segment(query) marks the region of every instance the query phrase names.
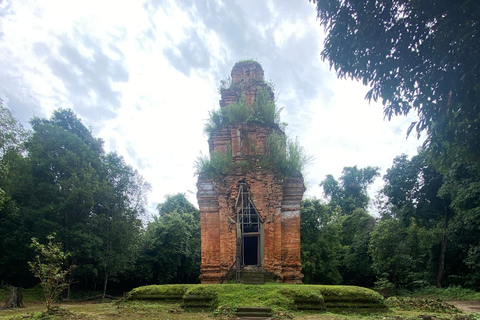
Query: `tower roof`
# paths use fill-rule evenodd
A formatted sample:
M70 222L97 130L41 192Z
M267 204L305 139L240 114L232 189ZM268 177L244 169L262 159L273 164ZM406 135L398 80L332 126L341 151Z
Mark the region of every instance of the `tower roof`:
M259 63L255 61L251 60L246 61L237 62L233 68L231 72L231 76L233 84L238 84L244 82L249 82L253 80L256 81L264 81L264 71Z

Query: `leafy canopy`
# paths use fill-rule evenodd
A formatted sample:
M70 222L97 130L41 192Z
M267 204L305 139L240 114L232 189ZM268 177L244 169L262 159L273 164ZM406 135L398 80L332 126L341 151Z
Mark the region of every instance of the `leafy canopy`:
M431 159L441 168L448 168L456 159L480 164L480 64L478 58L480 54L480 8L475 1L465 0L456 1L446 0L312 0L316 2L318 18L327 32L322 58L329 60L331 66L342 79L347 77L361 81L371 88L365 97L370 100L382 99L385 115L389 119L395 115L406 115L413 109L419 115L419 121L411 124L408 132L415 128L418 134L427 131L426 146Z
M327 175L320 185L324 188L324 194L330 201L330 206L334 207L339 206L342 210L343 214L350 213L357 208L367 209L369 203L368 188L379 174L379 168L369 166L365 168L357 168L357 166L351 167L344 167L339 183L332 175Z

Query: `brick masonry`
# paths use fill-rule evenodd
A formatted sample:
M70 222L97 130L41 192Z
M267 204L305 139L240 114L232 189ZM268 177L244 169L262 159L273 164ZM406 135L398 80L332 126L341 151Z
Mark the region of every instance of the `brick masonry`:
M300 256L300 209L302 197L305 190L303 179L300 173L295 177L286 179L269 165L262 167L262 159L267 149L267 137L274 131L278 134L285 135L280 129L259 123L242 123L228 126L214 133L209 140L209 152L224 152L231 146L233 165L228 174L213 180L200 176L197 185L198 190L197 197L200 209L201 225L201 273L200 278L202 283L219 283L236 259L236 226L235 205L239 190L239 181L243 182L249 187L252 200L263 222L263 227L259 263L265 270L275 274L278 282L302 283ZM254 103L257 89L269 89L273 100L273 93L270 88L264 81L264 72L257 62L249 61L236 64L232 71L232 88L221 90L220 107L225 108L243 97L249 107Z

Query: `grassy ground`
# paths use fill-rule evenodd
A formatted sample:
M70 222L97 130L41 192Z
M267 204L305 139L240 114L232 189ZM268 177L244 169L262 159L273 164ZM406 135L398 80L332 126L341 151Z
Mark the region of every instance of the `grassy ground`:
M13 310L0 310L0 320L40 319L91 320L95 319L114 320L140 319L151 320L163 320L228 319L226 315L215 315L209 311L203 311L189 312L182 310L179 303L172 303L156 301L133 301L124 303L107 302L97 303L64 303L55 305L60 308L52 315L46 316L42 316L42 312L46 310L43 303L28 303L25 308ZM480 313L475 314L430 312L422 310L412 310L408 311L400 310L394 310L378 312L364 311L341 311L339 310L335 312L324 312L320 313L304 312L293 312L283 315L277 315L277 318L282 319L310 320L321 319L339 320L372 319L414 319L425 318L425 316L432 316L436 319L444 319L467 320L480 319Z
M159 300L152 301L148 300L137 300L117 302L108 301L100 302L59 303L54 306L58 308L52 315L44 315L45 307L44 303L39 301L43 298L38 288L24 291L25 308L13 310L0 310L0 320L41 319L91 320L96 319L112 320L141 319L151 320L156 319L168 320L173 319L183 320L204 319L228 319L229 314L224 314L217 309L191 312L182 309L179 300L171 302ZM281 319L313 320L318 319L340 320L371 319L426 319L429 315L433 319L480 320L480 312L476 313L472 312L462 313L443 300L438 298L439 296L446 297L450 300L459 300L460 296L466 300L480 298L475 292L466 293L456 288L456 293L437 291L433 293L428 291L413 296L387 300L387 305L391 308L375 312L369 309L329 309L325 312L276 311L275 317ZM6 299L5 292L0 292L0 307ZM480 299L476 301L463 301L463 303L473 303L480 308ZM261 286L258 288L265 289L269 286Z

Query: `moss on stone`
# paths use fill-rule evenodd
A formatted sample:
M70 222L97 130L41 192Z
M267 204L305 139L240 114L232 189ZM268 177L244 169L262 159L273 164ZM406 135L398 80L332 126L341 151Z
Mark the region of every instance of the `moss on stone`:
M234 311L239 307L271 307L273 311L277 312L300 309L307 310L322 310L332 308L375 308L380 309L385 308L384 299L378 293L366 288L351 286L296 285L277 284L255 285L231 284L217 285L212 284L208 285L160 285L140 287L133 290L126 297L131 300L147 300L183 299L183 306L189 308L205 308Z

